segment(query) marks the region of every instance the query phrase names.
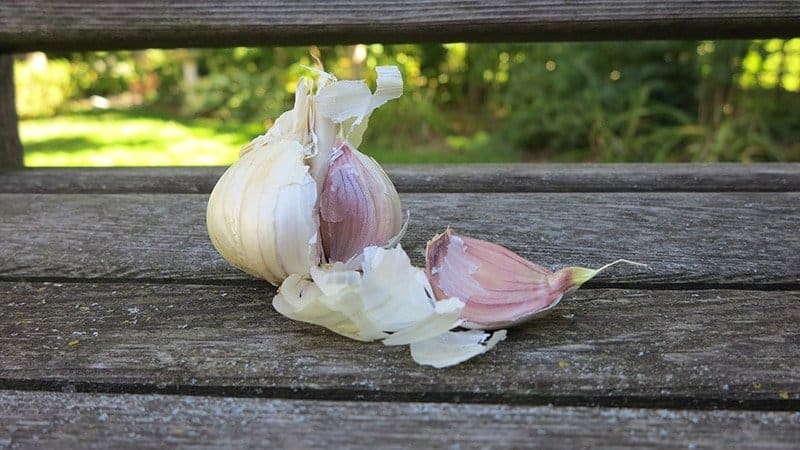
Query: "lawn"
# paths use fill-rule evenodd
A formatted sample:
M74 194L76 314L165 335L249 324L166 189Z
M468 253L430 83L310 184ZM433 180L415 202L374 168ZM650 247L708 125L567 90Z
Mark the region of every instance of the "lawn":
M25 165L30 167L59 166L163 166L190 165L228 165L236 160L239 148L256 136L265 132L264 124L256 123L243 124L212 119L190 119L173 117L142 110L108 110L66 113L52 118L21 120L20 132L25 151ZM450 137L439 143L415 143L413 136L382 136L379 131L370 128L361 149L383 163L492 162L508 162L518 160L513 154L491 151L481 144L486 138L480 134L472 138Z
M142 111L133 110L71 113L51 118L24 120L20 122L20 132L25 151L25 166L153 166L176 165L226 165L235 160L239 148L264 130L259 124L231 125L208 119L179 119Z

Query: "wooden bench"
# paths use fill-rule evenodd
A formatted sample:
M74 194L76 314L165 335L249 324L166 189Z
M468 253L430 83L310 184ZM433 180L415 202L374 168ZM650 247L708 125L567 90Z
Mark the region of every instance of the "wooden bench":
M0 164L7 169L0 173L0 446L78 448L191 446L230 447L473 448L620 446L798 448L800 427L800 164L708 165L545 165L393 166L388 169L414 219L403 245L420 266L425 241L448 223L467 233L508 245L530 259L554 268L569 264L596 266L621 256L651 264L650 269L610 270L569 297L552 316L510 331L508 339L491 352L454 368L439 370L414 365L405 349L349 341L318 327L289 321L271 310L273 288L230 267L211 247L204 224L207 195L224 168L92 169L22 169L15 110L11 58L0 54ZM0 51L325 43L640 38L787 37L800 31L800 4L796 1L510 1L408 1L402 7L386 1L272 2L60 1L6 1L0 4Z

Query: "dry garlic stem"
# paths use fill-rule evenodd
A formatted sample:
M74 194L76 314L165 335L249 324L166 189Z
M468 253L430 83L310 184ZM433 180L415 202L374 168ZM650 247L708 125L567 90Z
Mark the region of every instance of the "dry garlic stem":
M437 299L456 297L467 303L461 314L464 328L495 329L516 325L546 314L554 308L565 294L575 290L603 270L617 263L625 263L643 266L643 264L625 260L617 260L598 269L591 269L580 267L567 267L554 272L526 260L503 246L459 234L449 228L428 242L426 253L426 272Z

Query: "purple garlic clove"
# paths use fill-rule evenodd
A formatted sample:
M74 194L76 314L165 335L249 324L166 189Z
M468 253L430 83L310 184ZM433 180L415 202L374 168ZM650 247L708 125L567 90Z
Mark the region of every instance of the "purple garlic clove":
M544 315L554 308L565 294L575 290L598 273L613 264L620 262L639 264L624 260L618 260L599 269L591 269L580 267L567 267L554 272L528 261L503 246L459 234L449 228L428 242L426 252L426 273L437 301L455 296L467 304L460 314L466 328L495 329L513 326Z
M394 186L386 174L376 161L344 143L338 145L329 167L320 198L320 227L324 252L329 262L346 262L363 251L367 246L383 246L392 240L401 230L403 221L399 197Z

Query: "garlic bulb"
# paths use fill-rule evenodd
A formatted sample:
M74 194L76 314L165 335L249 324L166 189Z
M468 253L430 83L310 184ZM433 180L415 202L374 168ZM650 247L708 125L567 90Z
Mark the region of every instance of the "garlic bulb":
M528 261L506 248L496 244L462 235L449 228L428 242L426 250L426 273L437 299L456 297L466 303L460 317L464 320L462 327L490 330L516 325L549 313L560 301L565 294L573 291L605 269L617 263L625 263L646 266L643 264L621 259L608 264L598 269L591 269L580 267L567 267L554 272Z
M320 71L315 93L313 83L305 79L299 80L293 109L281 115L266 134L255 139L240 152L240 158L223 174L211 194L207 210L207 226L212 243L221 255L233 265L250 274L264 279L277 286L291 274L308 275L311 268L327 261L345 260L359 253L368 245L384 245L402 229L399 197L392 183L377 163L356 150L372 110L402 94L402 79L397 67L378 67L377 89L373 94L363 81L338 81L330 74Z

